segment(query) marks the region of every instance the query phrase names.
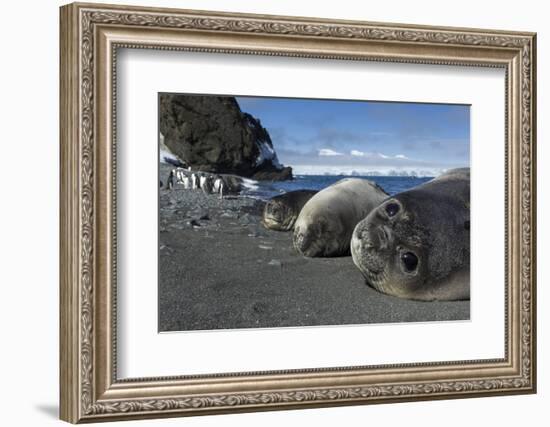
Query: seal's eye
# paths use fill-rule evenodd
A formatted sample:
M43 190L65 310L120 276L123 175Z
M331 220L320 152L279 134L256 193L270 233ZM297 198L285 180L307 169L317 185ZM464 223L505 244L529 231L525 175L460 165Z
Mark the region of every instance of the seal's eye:
M398 204L393 202L389 203L385 206L386 213L387 213L389 217L393 217L394 216L399 212L400 208Z
M406 252L401 255L401 259L405 268L408 272L410 272L414 271L417 267L418 263L418 259L417 257L414 253L410 252Z

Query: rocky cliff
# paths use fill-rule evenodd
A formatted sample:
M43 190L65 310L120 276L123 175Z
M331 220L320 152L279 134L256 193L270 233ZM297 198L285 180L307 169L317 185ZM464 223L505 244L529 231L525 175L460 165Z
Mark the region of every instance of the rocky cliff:
M262 127L260 120L242 111L234 97L214 96L201 96L177 94L160 94L160 129L165 147L185 164L196 170L219 173L234 174L260 180L284 180L292 178L292 168L283 166L279 162L270 137L266 129Z

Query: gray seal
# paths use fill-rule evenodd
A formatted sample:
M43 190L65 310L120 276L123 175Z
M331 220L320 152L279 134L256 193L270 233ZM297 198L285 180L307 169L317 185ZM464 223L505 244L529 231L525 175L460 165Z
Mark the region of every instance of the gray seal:
M466 300L470 297L470 173L469 167L452 170L428 182L389 198L355 226L351 242L351 251L354 263L363 274L368 285L383 293L403 298L428 301L437 300Z
M369 212L381 203L388 195L375 183L366 179L354 178L345 178L320 191L307 202L302 209L296 221L293 236L293 243L296 250L303 255L309 257L325 257L349 255L350 249L350 242L353 231L357 223L367 216Z
M265 227L272 230L281 231L288 231L292 230L300 212L304 205L319 191L313 190L295 190L273 197L265 204L263 212L262 222Z

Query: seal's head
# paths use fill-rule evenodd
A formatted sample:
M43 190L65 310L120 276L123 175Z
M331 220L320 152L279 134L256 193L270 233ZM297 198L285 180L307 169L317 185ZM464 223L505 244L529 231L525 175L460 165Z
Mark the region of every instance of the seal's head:
M334 218L329 218L321 215L314 221L302 221L298 220L295 226L293 237L293 244L295 249L301 254L307 257L323 257L333 253L345 252L346 248L342 246L338 237L343 235L348 232L340 221ZM349 237L347 241L349 244ZM349 255L349 248L347 252Z
M273 230L286 231L291 230L296 220L296 214L286 201L275 198L267 202L264 207L263 218L264 225L268 228Z
M420 191L402 193L386 200L355 227L351 241L351 251L354 263L364 275L368 284L381 292L403 298L426 300L438 299L436 288L438 283L453 272L469 263L469 212L455 200L425 195ZM462 209L461 215L456 213Z
M289 231L293 229L296 221L300 212L303 207L317 192L316 190L296 190L275 196L266 203L263 211L262 220L265 227L272 230L283 231Z

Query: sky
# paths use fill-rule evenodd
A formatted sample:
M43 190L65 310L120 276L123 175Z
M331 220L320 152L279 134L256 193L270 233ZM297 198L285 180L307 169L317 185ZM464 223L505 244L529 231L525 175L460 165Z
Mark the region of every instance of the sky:
M236 97L242 111L248 112L261 121L262 126L268 130L281 163L294 168L296 173L368 171L409 170L443 170L454 167L469 166L470 122L470 106L464 105L359 101L246 97Z

